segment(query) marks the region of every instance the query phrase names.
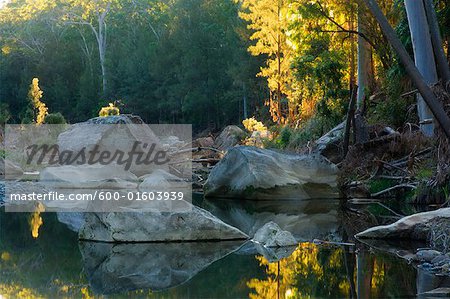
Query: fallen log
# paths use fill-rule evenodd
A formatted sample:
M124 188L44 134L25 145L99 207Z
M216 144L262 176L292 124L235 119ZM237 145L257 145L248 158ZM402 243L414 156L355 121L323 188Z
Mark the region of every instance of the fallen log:
M377 192L378 193L371 194L371 197L376 198L380 196L390 192L397 189L409 188L412 189L417 189L417 186L412 184L399 184L381 191Z

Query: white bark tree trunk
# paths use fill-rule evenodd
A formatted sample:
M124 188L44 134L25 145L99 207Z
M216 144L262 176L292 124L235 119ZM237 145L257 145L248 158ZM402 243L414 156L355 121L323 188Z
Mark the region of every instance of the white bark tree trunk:
M370 88L370 80L372 72L371 67L372 69L372 54L370 44L360 35L358 35L357 44L357 83L358 87L357 94L357 109L362 108L364 98L369 90ZM361 8L358 8L358 31L365 34L366 32L362 21L363 17Z
M428 85L431 84L436 83L438 79L429 28L424 6L422 1L412 0L404 0L410 31L413 47L415 63L416 66ZM433 136L434 132L434 126L433 115L420 94L417 97L418 113L421 124L421 129L426 136Z

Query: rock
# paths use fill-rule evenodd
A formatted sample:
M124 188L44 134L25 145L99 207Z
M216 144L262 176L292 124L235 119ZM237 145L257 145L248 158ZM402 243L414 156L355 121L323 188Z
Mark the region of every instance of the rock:
M95 213L85 213L85 222L79 233L79 239L108 242L143 242L168 241L229 240L246 239L249 237L239 230L223 222L208 212L202 209L185 202L177 201L178 206L172 210L159 208L142 208L134 210L130 209L123 212Z
M12 179L17 178L23 175L24 172L21 167L12 162L12 161L4 159L5 158L0 158L0 178Z
M417 252L414 259L421 262L430 262L436 258L437 257L442 255L442 253L438 251L434 250L421 250Z
M193 147L213 147L214 145L214 140L212 137L208 136L209 137L201 137L194 140L192 144L193 144Z
M275 223L271 221L266 224L257 231L253 237L253 241L265 247L270 248L276 247L297 246L297 241L290 232L281 230L281 228Z
M228 149L233 147L238 144L239 144L239 142L245 138L246 134L242 129L234 125L230 125L226 127L225 127L218 137L216 138L215 143L215 147L221 150L228 150Z
M121 114L119 115L115 115L104 117L96 117L86 121L86 123L95 124L144 124L143 120L138 116L129 114Z
M78 233L81 227L83 226L84 222L84 213L78 212L57 212L57 218L59 222L64 224L71 230L77 233Z
M99 189L103 188L108 189L132 189L137 188L137 178L133 173L126 171L121 167L113 165L82 165L76 166L68 165L53 167L46 167L40 174L40 181L47 186L55 188L72 189Z
M185 144L186 143L182 141L176 136L168 136L166 137L161 139L161 144L162 142L163 147L171 153L176 151L183 147Z
M145 153L149 152L149 147L155 145L153 152L165 151L159 139L150 128L148 125L144 124L139 117L130 115L119 115L117 116L99 117L91 119L85 122L72 125L69 129L59 135L57 143L59 148L60 158L61 160L61 152L65 151L69 151L76 154L83 150L87 153L96 147L99 152L107 151L113 154L119 151L126 153L131 151L136 141L141 143L137 146L137 150ZM139 176L150 173L154 168L163 168L162 165L157 166L153 164L148 165L142 164L138 165L135 162L131 163L130 171ZM81 159L73 159L68 163L63 164L76 165ZM144 148L144 144L149 145Z
M174 187L183 187L181 186L187 187L187 183L180 178L164 170L159 169L148 175L143 176L143 182L139 186L139 190L144 191L152 191L150 190L157 191L155 190L162 191L166 191Z
M345 128L345 122L342 122L334 128L317 140L315 142L315 147L313 150L313 152L320 154L329 159L331 162L336 163L340 162L342 160L343 156L341 144L343 140Z
M229 241L225 242L196 242L174 243L151 243L129 244L117 244L93 242L80 242L80 249L86 274L93 291L98 294L105 294L124 293L135 290L149 289L153 292L172 288L186 282L213 263L238 249L243 241Z
M245 146L239 146L230 149L226 155L212 170L204 187L205 197L216 197L250 199L298 199L321 198L338 198L337 180L337 167L319 155L296 155L281 153L271 150Z
M446 298L450 297L450 287L440 287L426 292L420 293L418 294L419 298Z
M431 230L433 221L438 218L447 219L447 223L450 223L450 208L442 208L437 210L433 211L414 214L403 218L392 224L388 225L372 227L356 235L357 238L369 238L378 239L389 238L404 239L427 240Z
M439 266L443 266L445 264L450 264L450 256L448 255L440 254L431 260L431 264Z

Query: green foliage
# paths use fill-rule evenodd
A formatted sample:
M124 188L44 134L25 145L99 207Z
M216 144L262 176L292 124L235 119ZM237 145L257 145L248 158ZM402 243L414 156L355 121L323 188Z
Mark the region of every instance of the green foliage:
M376 193L386 189L393 186L396 183L392 181L394 180L382 179L374 179L369 182L369 189L370 193Z
M106 94L102 94L101 72L96 38L89 26L77 24L67 25L67 1L56 2L45 0L48 5L36 6L26 1L15 1L13 5L7 6L14 18L0 18L0 65L1 97L9 107L13 122L29 123L34 118L27 109L27 95L30 77L38 76L45 85L45 104L50 110L61 112L69 122L79 122L98 115L98 109L103 103L100 99L114 96L123 99L124 108L127 112L139 115L148 123L192 123L196 131L209 127L219 127L233 123L240 124L243 118L243 97L247 97L247 109L251 114L258 105L262 106L267 90L264 86L264 79L256 76L264 58L251 56L247 51L250 32L238 15L239 4L232 1L207 0L193 1L176 0L164 2L147 0L139 1L117 0L107 14L107 48L105 62L108 86ZM93 7L77 5L88 1L76 0L72 12L77 15L83 9L91 11ZM84 17L95 26L95 14L87 13ZM98 5L103 5L104 1L98 1ZM24 10L26 14L15 13Z
M318 139L319 138L338 124L340 122L330 118L319 115L317 115L304 123L299 130L297 130L292 136L288 147L297 148L306 146L309 141Z
M8 104L4 103L0 103L0 125L6 124L11 118L11 113L10 113Z
M65 124L67 123L63 115L59 112L55 113L51 113L47 115L46 116L44 119L44 123L47 124Z

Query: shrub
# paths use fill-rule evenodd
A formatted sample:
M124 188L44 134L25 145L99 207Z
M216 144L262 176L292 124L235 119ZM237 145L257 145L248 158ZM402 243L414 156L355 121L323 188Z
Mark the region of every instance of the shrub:
M109 103L109 106L104 107L103 106L99 112L99 116L102 117L110 116L115 115L119 115L120 113L120 112L119 108L114 105L113 103Z
M64 117L61 113L57 112L58 113L51 113L45 116L44 121L45 124L65 124L67 123Z

